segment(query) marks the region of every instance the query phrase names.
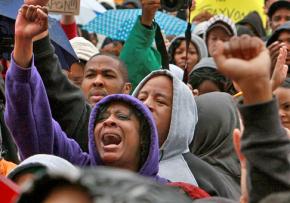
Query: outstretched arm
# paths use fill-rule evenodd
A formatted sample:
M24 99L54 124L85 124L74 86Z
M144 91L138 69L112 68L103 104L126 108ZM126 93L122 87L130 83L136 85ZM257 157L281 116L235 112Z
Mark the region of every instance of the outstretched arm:
M120 54L120 59L128 66L129 79L133 86L133 90L137 86L142 79L152 71L160 69L161 65L161 57L158 51L152 48L152 44L154 40L155 36L156 25L153 21L155 14L160 6L160 0L142 0L142 14L141 18L138 18Z
M47 29L47 17L46 10L38 6L29 6L25 5L20 9L15 26L15 47L10 68L7 74L6 85L6 103L5 120L20 150L22 158L26 158L32 155L42 153L58 155L76 164L85 160L87 160L87 156L83 154L76 142L68 139L59 126L52 118L46 93L40 77L35 67L32 55L32 38ZM24 44L26 49L23 48Z
M290 162L289 158L290 152L290 141L280 122L277 102L272 95L272 88L270 80L270 74L271 62L269 54L263 43L260 39L247 36L238 37L232 38L229 43L218 43L213 56L220 71L233 80L239 85L243 92L244 98L244 104L239 105L240 111L244 125L244 131L241 143L241 150L246 159L247 175L247 187L249 194L249 202L258 202L267 195L274 192L286 191L290 189Z

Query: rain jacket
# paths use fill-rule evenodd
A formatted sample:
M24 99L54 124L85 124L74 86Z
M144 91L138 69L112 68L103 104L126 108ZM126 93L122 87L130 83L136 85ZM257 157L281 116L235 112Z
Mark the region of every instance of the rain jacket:
M112 95L105 98L94 107L90 116L89 129L89 153L83 152L80 147L73 139L69 139L63 131L60 126L52 117L45 89L41 79L34 65L34 61L32 58L32 63L30 68L24 69L18 66L12 58L10 68L7 75L6 84L6 89L7 105L5 113L5 120L19 148L20 154L22 158L26 158L32 155L41 153L46 154L52 154L61 157L78 166L91 166L102 165L102 162L97 151L94 136L94 130L96 118L100 110L100 106L107 104L113 101L122 101L132 105L143 114L150 126L150 145L148 157L143 165L138 172L141 175L151 177L159 182L163 183L168 182L157 175L158 171L158 158L159 156L157 131L150 111L138 100L128 95Z

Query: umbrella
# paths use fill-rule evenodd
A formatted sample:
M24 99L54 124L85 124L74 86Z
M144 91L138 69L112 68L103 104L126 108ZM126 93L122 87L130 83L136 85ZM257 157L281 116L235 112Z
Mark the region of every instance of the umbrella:
M63 30L58 21L54 19L49 17L49 32L51 40L56 49L56 53L59 57L61 62L62 67L66 69L70 67L72 63L77 62L78 58L75 53L66 35ZM6 18L0 18L0 26L1 24L3 26L2 30L7 30L7 33L8 31L10 35L13 35L14 31L15 30L11 31L11 27L14 27L14 21L16 18L18 10L21 6L23 4L23 0L0 0L0 16L8 17L12 21L8 21L4 19ZM1 22L2 19L3 22Z
M83 25L88 23L88 22L92 20L96 17L96 13L102 13L106 12L106 10L100 3L95 0L81 0L80 3L80 13L77 17L76 15L76 20L77 24ZM50 14L50 16L56 19L60 19L60 15L58 14Z
M94 20L91 21L87 24L82 27L90 32L95 32L112 38L118 40L126 40L130 32L133 27L138 16L141 15L141 9L123 9L119 10L109 10L102 14L97 14ZM155 20L159 25L166 35L179 35L184 34L187 26L187 22L175 17L162 12L158 11L155 16Z

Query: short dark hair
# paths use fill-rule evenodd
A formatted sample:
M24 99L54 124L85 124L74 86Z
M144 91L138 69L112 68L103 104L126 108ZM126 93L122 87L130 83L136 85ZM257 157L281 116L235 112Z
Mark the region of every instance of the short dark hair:
M122 77L124 81L125 82L129 82L128 72L127 65L121 60L117 56L107 53L99 53L94 55L88 60L90 61L94 58L100 56L106 56L112 58L112 59L117 61L118 62L118 66L122 75Z

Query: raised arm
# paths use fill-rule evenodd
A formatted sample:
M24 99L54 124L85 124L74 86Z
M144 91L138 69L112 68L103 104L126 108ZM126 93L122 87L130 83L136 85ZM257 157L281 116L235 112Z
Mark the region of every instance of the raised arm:
M88 149L87 144L88 142L87 137L88 119L90 114L91 108L86 102L81 90L70 82L63 72L57 56L54 51L54 48L49 39L48 33L44 33L39 36L37 41L34 42L33 47L35 65L43 81L48 97L53 117L60 125L69 137L75 139L80 145L85 152ZM48 0L25 0L26 4L44 6L47 4Z
M6 103L5 120L18 146L22 158L26 158L32 155L41 153L52 154L62 157L76 164L78 159L81 161L87 160L87 156L83 154L80 148L76 142L67 138L65 134L57 123L52 118L48 101L44 86L38 73L35 67L32 52L32 41L33 37L46 30L48 27L46 10L38 6L29 6L25 5L20 9L15 26L15 48L12 57L11 65L7 74L6 83Z
M144 77L154 70L160 69L161 65L161 57L158 51L152 47L155 36L156 25L153 22L154 17L156 12L160 6L160 0L142 0L142 17L138 18L121 52L120 57L128 67L129 79L132 84L134 89Z
M278 107L276 99L272 95L272 88L270 80L270 72L271 62L269 54L263 43L260 39L247 36L232 38L228 44L219 42L214 53L214 57L220 71L236 82L243 91L244 99L243 104L239 105L240 111L244 125L244 132L241 139L241 153L240 157L244 157L246 161L243 163L241 161L242 168L244 164L247 171L247 179L246 183L249 196L249 202L257 202L269 194L276 192L286 191L290 189L290 162L289 158L290 152L290 141L280 122L278 111Z

